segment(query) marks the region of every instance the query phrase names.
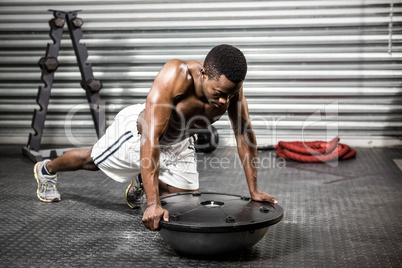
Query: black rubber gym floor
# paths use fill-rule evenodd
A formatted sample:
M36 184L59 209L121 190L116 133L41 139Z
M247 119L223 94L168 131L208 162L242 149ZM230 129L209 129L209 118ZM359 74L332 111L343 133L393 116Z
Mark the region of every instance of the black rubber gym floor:
M341 162L336 166L325 164L307 164L288 161L281 162L274 158L272 150L260 152L259 187L277 198L284 210L284 219L270 228L264 238L252 248L232 254L209 257L199 257L180 254L164 242L158 232L148 231L141 222L141 211L130 209L124 202L125 185L109 179L101 172L80 171L59 174L58 188L62 195L62 202L47 204L39 201L36 196L36 182L32 173L33 163L22 156L20 146L3 146L0 150L0 267L219 267L402 267L402 172L392 159L402 159L402 148L374 149L357 149L357 158ZM213 154L198 154L201 190L246 195L248 191L241 167L234 148L217 149Z

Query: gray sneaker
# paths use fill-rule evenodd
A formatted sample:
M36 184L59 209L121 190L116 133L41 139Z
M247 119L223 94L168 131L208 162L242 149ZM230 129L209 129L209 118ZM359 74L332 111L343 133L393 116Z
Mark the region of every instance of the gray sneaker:
M43 166L47 164L51 160L44 160L44 161L36 163L34 167L34 175L36 180L38 184L37 195L40 200L44 202L56 202L61 201L61 198L59 193L56 187L57 181L57 175L43 175L42 170Z
M137 208L139 207L146 202L146 198L145 191L142 184L139 179L140 174L132 180L130 184L127 188L126 190L125 197L127 205L131 208Z

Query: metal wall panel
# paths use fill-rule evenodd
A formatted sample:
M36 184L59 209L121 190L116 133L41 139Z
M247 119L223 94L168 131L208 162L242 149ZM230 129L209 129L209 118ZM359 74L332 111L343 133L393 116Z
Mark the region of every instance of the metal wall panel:
M87 44L89 55L88 62L92 64L95 76L104 83L101 95L109 123L120 109L131 104L143 102L155 76L166 61L173 58L202 61L209 50L217 44L228 43L239 47L245 54L249 64L249 70L244 88L259 144L275 144L278 140L327 139L339 134L343 141L355 146L376 146L401 144L402 128L402 2L393 0L381 1L362 0L334 1L205 1L178 1L88 0L84 1L30 0L0 1L0 144L26 144L34 109L39 108L35 101L38 87L42 85L38 61L45 53L46 44L50 42L48 21L53 17L48 8L65 11L80 10L79 15L84 21L82 43ZM80 86L80 76L69 36L65 31L59 58L60 66L56 73L42 143L50 145L89 145L97 139L86 103L85 93ZM215 125L219 130L223 144L233 144L228 117L224 116Z

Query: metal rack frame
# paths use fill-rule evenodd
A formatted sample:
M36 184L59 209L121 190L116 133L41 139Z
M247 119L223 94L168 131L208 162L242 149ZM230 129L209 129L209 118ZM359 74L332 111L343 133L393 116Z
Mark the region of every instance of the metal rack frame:
M76 17L79 10L67 12L55 10L48 10L53 13L54 18L49 21L50 33L53 43L48 43L45 56L40 59L38 63L42 72L41 79L45 85L39 87L36 102L40 106L40 110L35 109L31 125L35 132L35 134L30 133L27 146L22 149L23 154L35 162L41 161L44 158L52 158L60 155L71 148L40 150L43 131L47 113L51 90L54 78L54 74L58 67L59 63L57 59L58 58L63 31L63 27L67 23L69 33L81 75L81 86L86 91L86 95L94 124L98 138L102 136L105 132L105 112L100 105L100 97L99 92L102 87L101 81L94 78L91 64L86 63L88 55L86 45L79 42L83 35L82 31L83 19Z

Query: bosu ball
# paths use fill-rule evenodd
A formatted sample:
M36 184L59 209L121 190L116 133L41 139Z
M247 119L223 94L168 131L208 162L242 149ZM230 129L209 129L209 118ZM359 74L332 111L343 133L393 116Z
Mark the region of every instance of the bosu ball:
M160 234L164 240L176 250L183 253L194 255L207 255L225 253L241 250L252 246L259 242L268 231L268 227L277 223L283 218L283 210L281 206L263 202L258 202L251 200L251 198L238 195L204 192L206 193L182 193L167 195L160 198L163 208L168 210L170 217L169 222L161 221L161 227Z

